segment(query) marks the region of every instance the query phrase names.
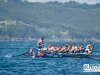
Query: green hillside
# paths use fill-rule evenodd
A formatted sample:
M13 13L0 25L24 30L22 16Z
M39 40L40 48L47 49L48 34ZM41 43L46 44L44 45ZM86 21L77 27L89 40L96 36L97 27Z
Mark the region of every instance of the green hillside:
M100 39L100 30L99 32L100 26L100 4L91 5L85 4L87 3L81 4L74 1L72 1L64 3L60 3L56 1L54 2L51 1L46 3L35 3L29 2L26 0L25 1L19 0L0 0L0 39L9 39L20 38L24 39L33 38L38 38L42 36L47 37L45 38L60 39L82 39L82 40L86 39L91 40L96 39Z

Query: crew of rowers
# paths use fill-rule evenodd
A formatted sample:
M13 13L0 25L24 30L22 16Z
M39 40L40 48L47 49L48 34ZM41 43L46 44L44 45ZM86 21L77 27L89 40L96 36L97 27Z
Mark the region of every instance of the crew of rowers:
M38 42L37 44L38 48L38 50L42 51L51 52L58 52L65 53L63 52L71 54L69 53L82 53L87 54L87 53L91 54L93 49L94 44L88 44L86 48L82 45L84 44L80 44L79 46L75 44L73 45L69 44L69 43L65 45L58 46L50 44L49 43L47 48L44 47L44 40L43 42L44 38L43 36Z

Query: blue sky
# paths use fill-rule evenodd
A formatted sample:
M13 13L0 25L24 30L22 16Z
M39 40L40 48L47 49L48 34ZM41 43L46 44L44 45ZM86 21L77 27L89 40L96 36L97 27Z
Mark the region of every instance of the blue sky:
M75 1L81 3L93 4L100 3L100 0L71 0L72 1ZM69 2L70 0L28 0L28 1L33 2L44 2L42 3L46 2L53 1L64 2L62 3L66 2Z

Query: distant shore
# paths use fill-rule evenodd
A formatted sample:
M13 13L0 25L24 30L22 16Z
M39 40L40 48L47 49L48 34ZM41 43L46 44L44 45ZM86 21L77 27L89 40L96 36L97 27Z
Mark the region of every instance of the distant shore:
M100 40L98 39L75 39L77 38L72 39L68 38L70 39L57 38L45 38L45 41L54 42L52 41L57 42L63 41L68 42L100 42ZM13 39L0 39L0 41L36 41L40 39L38 38L27 38L29 39L25 38L15 38Z

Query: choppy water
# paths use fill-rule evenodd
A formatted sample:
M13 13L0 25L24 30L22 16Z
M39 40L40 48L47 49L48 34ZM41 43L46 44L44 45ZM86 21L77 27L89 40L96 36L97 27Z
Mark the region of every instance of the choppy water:
M23 53L27 51L31 48L36 47L36 42L34 41L31 42L27 41L21 41L17 42L19 41L14 42L8 41L1 41L0 44L0 75L100 75L100 72L92 72L86 73L88 72L83 72L83 65L86 64L100 64L100 58L38 58L22 57L12 57L13 55L17 55ZM100 54L100 43L95 43L94 52L94 54ZM67 43L65 42L50 42L50 43L58 45L65 44ZM86 46L87 43L82 43ZM76 44L82 44L78 42L77 42ZM45 44L47 46L49 42ZM71 42L72 44L74 43L72 42Z

